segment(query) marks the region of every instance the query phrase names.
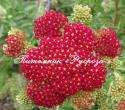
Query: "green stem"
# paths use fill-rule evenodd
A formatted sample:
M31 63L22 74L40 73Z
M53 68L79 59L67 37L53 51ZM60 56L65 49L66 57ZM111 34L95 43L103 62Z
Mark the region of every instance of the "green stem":
M115 10L114 15L115 13L114 25L118 24L119 20L119 15L118 10L119 0L115 0Z

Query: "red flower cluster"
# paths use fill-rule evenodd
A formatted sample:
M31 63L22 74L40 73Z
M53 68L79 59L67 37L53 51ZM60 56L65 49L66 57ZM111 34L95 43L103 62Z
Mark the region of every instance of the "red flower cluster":
M49 84L42 84L38 83L40 84L36 83L38 84L33 84L29 83L27 86L27 94L30 95L31 100L32 98L33 103L37 104L35 105L44 106L50 108L57 105L62 103L64 100L66 98L58 94L56 94L54 88Z
M106 73L106 69L105 69L103 64L101 63L96 66L93 65L95 64L86 64L88 65L83 64L79 65L77 61L72 64L71 63L67 61L70 59L70 55L77 55L84 60L85 59L87 60L88 58L95 59L95 61L101 59L98 57L93 57L91 53L84 50L78 48L78 45L71 46L71 41L65 40L65 43L63 39L64 38L51 38L47 37L41 41L41 43L38 48L29 50L24 57L25 61L31 61L31 63L23 62L22 61L21 66L27 79L33 83L29 83L28 87L27 88L27 92L28 96L32 99L33 103L47 107L52 107L57 105L64 101L65 98L74 94L80 90L92 90L95 88L100 88L105 81ZM40 62L33 63L33 61L47 61L52 60L55 59L61 61L60 63L50 63L46 62L38 63ZM44 90L44 85L45 85L50 86L48 90L46 86ZM54 46L56 47L54 49L53 45ZM38 95L36 97L35 93L36 94ZM68 45L63 45L66 44ZM35 85L37 86L32 86Z
M101 61L101 59L98 55L93 53L94 49L95 51L95 42L97 42L93 32L91 28L83 24L79 23L65 24L69 20L64 15L51 10L44 14L44 16L39 17L35 22L35 24L34 31L37 39L40 39L42 35L44 37L43 38L40 42L39 47L30 49L22 59L21 64L22 70L23 70L26 77L29 82L27 88L27 94L34 104L43 106L51 108L62 103L67 97L72 95L81 90L92 90L96 88L101 88L104 82L105 82L105 78L107 73L106 69L104 66L103 62L101 62L96 65L95 64L99 61ZM64 32L63 37L60 37L62 33L59 30L64 27ZM111 35L111 41L114 41L115 43L116 39L114 39ZM98 52L99 51L100 52L98 48L97 47L102 46L100 45L96 46ZM105 40L102 40L102 44L105 43ZM114 47L116 47L116 44L114 44ZM105 46L104 44L103 47ZM88 63L86 62L89 61Z
M67 17L64 16L64 14L55 12L56 11L51 10L47 12L44 14L45 15L39 17L34 23L34 31L36 38L36 39L40 39L42 37L47 36L58 37L62 36L61 28L65 25L68 20Z
M12 57L18 57L24 49L25 47L25 40L26 42L25 33L23 32L17 32L11 35L8 35L6 39L5 38L5 42L8 44L4 44L3 49L4 53L9 56Z
M103 56L107 56L113 58L120 54L121 48L121 46L119 40L118 40L116 32L111 28L106 28L108 29L103 28L97 31L97 35L96 38L97 36L96 45L96 52Z
M73 24L69 24L65 25L64 30L64 37L66 37L66 39L70 39L74 40L75 44L80 46L78 47L80 48L88 51L92 51L94 48L95 37L93 36L93 32L90 27L87 27L86 25L79 23L75 23Z

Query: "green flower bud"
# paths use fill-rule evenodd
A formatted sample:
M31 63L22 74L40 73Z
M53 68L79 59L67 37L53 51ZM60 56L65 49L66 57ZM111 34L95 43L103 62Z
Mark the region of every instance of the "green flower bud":
M75 5L73 9L73 14L71 15L74 22L75 21L85 23L87 23L91 21L92 19L92 15L90 14L91 10L88 6L76 5Z
M80 108L84 109L88 109L94 106L94 102L96 97L95 96L95 92L93 91L81 91L83 90L80 91L74 95L72 97L71 95L71 100L75 107L79 109L82 109Z
M29 104L32 104L32 102L26 94L25 90L21 90L20 92L16 97L17 102L20 104L27 104L25 105Z
M113 59L112 59L108 57L103 57L103 60L106 65L108 68L113 70L118 68L122 66L123 62L122 61L117 58L119 57L117 57Z
M115 60L114 58L109 66L110 69L116 69L120 67L121 67L123 62L117 58L115 58Z
M124 84L123 79L118 79L114 82L114 86L113 84L110 91L111 99L117 102L121 100L124 100L125 98L125 82Z

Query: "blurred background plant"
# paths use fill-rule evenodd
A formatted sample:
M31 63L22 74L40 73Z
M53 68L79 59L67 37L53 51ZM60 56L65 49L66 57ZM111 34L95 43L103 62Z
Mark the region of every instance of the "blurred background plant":
M123 77L125 76L125 68L124 70L125 62L125 24L124 20L125 16L125 0L0 0L0 110L31 110L32 105L27 106L18 104L16 100L15 101L15 97L24 86L25 88L25 79L21 73L18 63L14 62L12 58L8 58L8 57L4 55L3 50L2 52L3 44L5 43L4 39L7 37L9 29L14 28L19 29L27 33L26 34L27 41L32 42L32 44L37 45L37 42L33 40L34 33L33 32L33 23L34 19L41 15L47 10L50 8L66 14L64 15L70 16L73 12L73 8L75 4L81 4L84 6L88 5L91 9L91 12L93 16L92 18L93 20L87 25L89 25L95 29L99 29L101 27L111 27L115 28L118 34L120 40L122 44L122 53L119 60L123 61L123 66L119 69L118 70ZM74 108L72 104L67 101L66 103L61 106L59 110L74 110ZM106 86L108 82L104 85L105 86Z

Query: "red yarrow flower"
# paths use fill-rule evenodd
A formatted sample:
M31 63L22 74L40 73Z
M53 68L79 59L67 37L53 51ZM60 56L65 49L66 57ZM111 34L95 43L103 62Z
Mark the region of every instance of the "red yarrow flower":
M79 46L74 43L70 39L68 40L61 38L55 38L45 37L42 41L41 39L40 45L36 48L34 48L30 49L22 59L24 59L27 61L44 61L46 62L38 63L33 62L35 63L30 62L28 63L21 61L21 66L27 79L35 84L40 83L50 84L50 88L53 88L54 92L60 95L65 98L72 95L81 90L92 90L96 88L101 88L103 83L105 82L106 73L107 73L103 63L101 63L96 66L93 65L95 64L79 64L79 61L78 61L72 62L74 58L72 59L70 55L75 55L80 57L80 59L78 60L88 60L86 59L102 60L98 57L94 57L91 51L90 52L83 49L80 49ZM44 91L42 94L38 92L38 96L37 99L35 95L34 94L34 98L31 98L35 104L39 105L43 105L43 102L37 102L37 100L39 101L44 93ZM62 62L56 63L49 63L45 61L53 60L53 59L61 61ZM44 101L44 106L49 107L48 105L49 101L49 99L47 99L46 104ZM38 86L35 88L39 88L39 85ZM41 88L43 86L41 85L40 85ZM30 90L33 91L35 90ZM52 107L55 105L51 106Z
M62 36L61 28L63 28L63 27L66 23L68 20L68 19L64 14L56 12L57 11L51 10L49 11L47 11L44 15L37 18L34 23L34 31L36 39L40 39L45 36L60 37Z
M30 50L26 52L26 54L22 57L21 64L22 69L28 81L33 83L30 83L27 88L27 93L29 97L30 97L34 104L39 105L45 106L50 108L60 104L64 101L64 99L76 93L81 90L92 90L96 88L101 88L104 82L105 82L105 78L107 73L106 69L104 66L103 62L99 63L100 64L95 65L96 60L100 60L102 59L94 54L93 53L94 49L95 39L93 32L91 28L85 25L80 23L66 24L67 20L63 14L58 13L54 11L49 11L41 17L36 20L34 29L36 37L36 38L41 39L38 47L30 49ZM60 29L64 27L64 36L60 37ZM95 62L93 63L85 63L84 60L89 60L95 60ZM60 61L55 63L51 62L52 60ZM43 39L40 38L43 36ZM51 101L54 100L53 102Z
M12 57L18 57L25 48L26 39L25 34L24 32L15 32L14 34L8 35L6 39L5 40L6 44L3 45L3 50L6 55Z
M54 88L52 88L50 84L42 84L38 83L34 84L30 83L27 85L27 93L28 97L32 100L33 103L37 105L46 107L50 108L61 104L65 99L65 97L61 96L61 95L54 92Z
M108 29L103 28L101 29L99 29L96 33L96 45L95 43L96 47L96 52L103 56L107 56L113 58L119 55L121 51L121 45L118 39L117 34L112 28L106 28Z

